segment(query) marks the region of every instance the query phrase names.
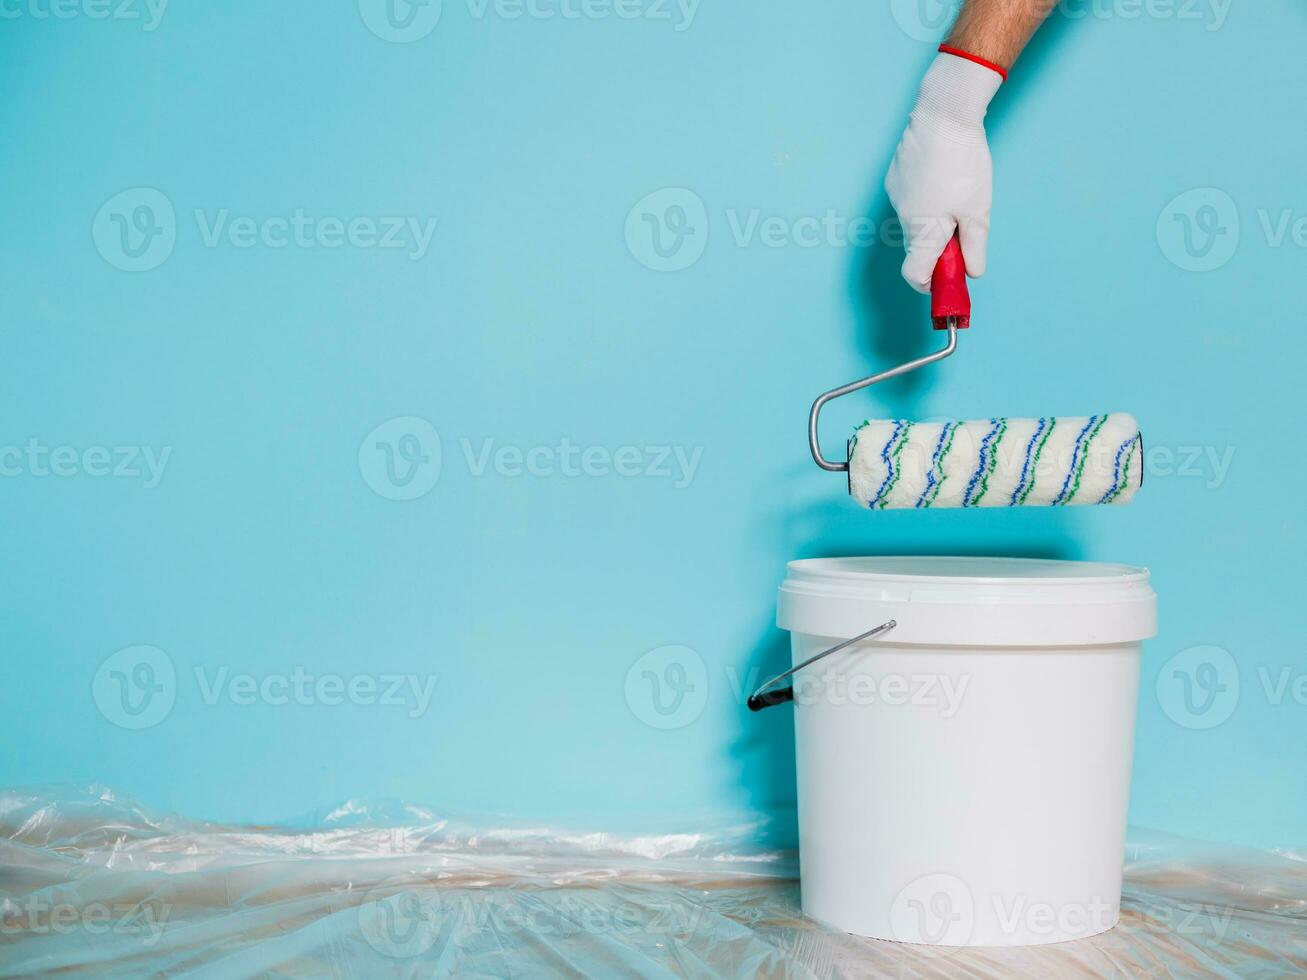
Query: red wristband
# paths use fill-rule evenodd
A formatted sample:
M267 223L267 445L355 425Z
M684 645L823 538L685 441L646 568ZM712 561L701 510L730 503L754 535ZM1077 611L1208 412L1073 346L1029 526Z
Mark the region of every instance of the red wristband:
M994 71L1006 81L1008 77L1008 71L1002 67L990 61L965 51L943 44L937 49L941 52L965 59Z

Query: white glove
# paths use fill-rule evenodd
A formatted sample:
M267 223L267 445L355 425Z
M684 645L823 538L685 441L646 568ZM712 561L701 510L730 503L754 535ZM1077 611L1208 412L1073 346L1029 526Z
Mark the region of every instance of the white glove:
M920 292L928 292L935 264L957 229L969 277L980 277L985 270L992 198L992 162L984 128L986 111L1004 78L997 70L953 54L939 53L922 81L918 98L886 179L886 189L905 233L907 255L901 271L906 281Z

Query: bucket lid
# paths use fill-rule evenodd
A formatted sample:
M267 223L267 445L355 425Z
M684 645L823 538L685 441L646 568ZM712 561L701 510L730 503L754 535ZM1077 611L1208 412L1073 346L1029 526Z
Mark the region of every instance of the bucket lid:
M780 588L777 620L781 629L844 640L893 618L899 624L881 642L977 646L1085 645L1136 642L1156 634L1156 599L1146 568L1100 563L1038 559L969 557L852 557L798 560L788 564L788 576Z

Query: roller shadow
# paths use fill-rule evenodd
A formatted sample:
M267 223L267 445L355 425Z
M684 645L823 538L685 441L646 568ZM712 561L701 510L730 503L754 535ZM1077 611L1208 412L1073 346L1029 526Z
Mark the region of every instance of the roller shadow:
M863 251L853 271L850 291L858 323L859 346L868 360L848 380L859 374L869 375L912 360L942 346L938 336L929 326L929 300L907 285L900 273L904 252L893 243L900 233L897 217L883 191L869 215L878 233L876 243ZM875 397L894 407L890 415L900 418L920 416L919 406L933 378L930 371L915 371L879 384L872 391Z

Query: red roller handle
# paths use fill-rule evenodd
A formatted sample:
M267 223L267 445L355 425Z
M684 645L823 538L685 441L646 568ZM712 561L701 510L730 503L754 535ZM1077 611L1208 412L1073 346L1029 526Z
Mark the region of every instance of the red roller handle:
M956 319L958 328L963 329L970 326L971 303L966 278L965 265L959 238L955 233L940 257L933 272L931 283L931 315L934 328L938 330L946 329L949 318Z

